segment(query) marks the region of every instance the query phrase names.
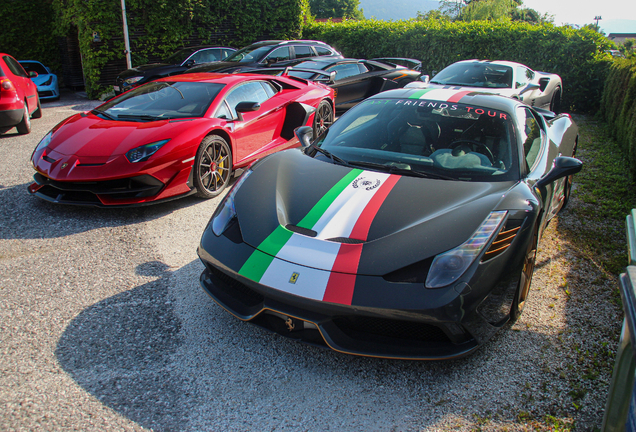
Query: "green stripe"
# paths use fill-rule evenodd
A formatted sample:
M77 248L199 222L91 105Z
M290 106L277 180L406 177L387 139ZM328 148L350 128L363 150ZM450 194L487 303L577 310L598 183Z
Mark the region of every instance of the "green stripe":
M320 199L303 219L299 222L298 226L307 229L312 229L328 208L350 183L364 171L360 169L353 169L337 183Z
M279 225L259 246L252 254L243 265L239 271L240 274L254 281L259 281L277 254L294 233Z
M425 89L414 92L411 96L408 97L411 99L418 99L422 97L425 94L429 92L435 90L433 89Z
M257 282L261 279L277 254L289 240L294 233L279 225L258 247L246 261L239 271L239 274ZM364 170L359 169L353 169L344 177L333 186L314 206L298 225L303 228L312 229L315 224L333 202L355 178L359 176Z

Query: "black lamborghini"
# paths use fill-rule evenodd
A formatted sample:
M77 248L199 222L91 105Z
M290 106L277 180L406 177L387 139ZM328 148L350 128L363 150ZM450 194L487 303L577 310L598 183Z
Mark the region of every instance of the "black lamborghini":
M516 100L497 95L445 89L398 89L379 94L352 108L314 141L310 128L299 128L296 133L304 147L274 154L255 163L240 178L218 206L202 236L198 252L205 267L199 282L212 299L238 318L292 338L350 354L405 359L445 359L470 354L507 322L518 318L527 299L535 263L537 245L548 222L564 207L569 198L573 175L583 167L575 158L579 130L569 115L534 109Z

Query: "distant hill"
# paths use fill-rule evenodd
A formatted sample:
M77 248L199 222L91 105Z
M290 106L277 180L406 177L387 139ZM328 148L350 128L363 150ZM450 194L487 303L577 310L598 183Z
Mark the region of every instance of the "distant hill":
M396 1L376 0L360 0L360 6L363 10L365 18L374 18L384 20L394 20L416 18L418 10L423 13L433 9L437 9L439 5L439 1L429 0L400 0Z

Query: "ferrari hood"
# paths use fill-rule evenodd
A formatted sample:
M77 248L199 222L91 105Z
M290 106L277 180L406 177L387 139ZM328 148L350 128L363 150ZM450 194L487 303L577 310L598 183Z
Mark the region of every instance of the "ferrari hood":
M189 127L192 127L195 121L171 122L167 120L150 122L116 121L102 119L96 115L81 113L70 118L53 133L48 150L56 153L61 156L75 155L79 158L90 158L95 163L103 163L116 156L124 154L130 149L160 140L173 138Z
M260 162L236 195L236 210L244 241L265 254L317 269L333 270L335 257L343 253L359 254L357 274L382 275L401 267L420 261L460 245L470 237L491 211L495 210L514 182L481 183L419 178L345 167L314 159L297 150L277 154Z

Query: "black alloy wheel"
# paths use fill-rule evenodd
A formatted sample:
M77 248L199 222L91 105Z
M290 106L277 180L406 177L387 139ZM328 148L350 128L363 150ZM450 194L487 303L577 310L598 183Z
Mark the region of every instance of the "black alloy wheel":
M324 100L319 104L314 117L313 128L314 139L315 139L328 129L334 121L334 113L333 109L331 105L328 101Z
M203 139L198 149L195 160L194 171L194 180L197 191L197 196L204 198L211 198L217 196L223 191L230 181L232 170L232 156L230 148L226 141L221 136L215 135L210 135Z

